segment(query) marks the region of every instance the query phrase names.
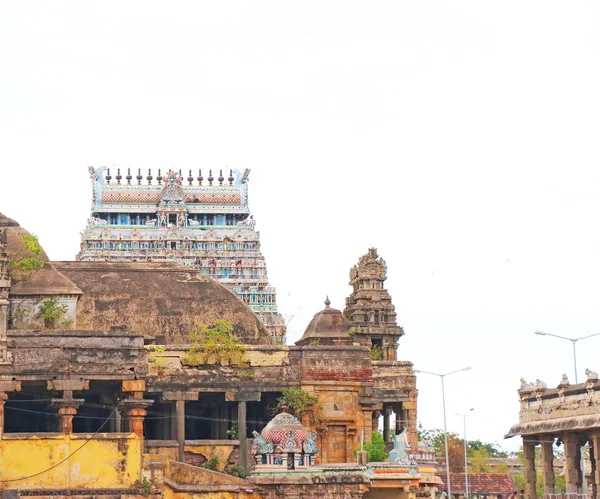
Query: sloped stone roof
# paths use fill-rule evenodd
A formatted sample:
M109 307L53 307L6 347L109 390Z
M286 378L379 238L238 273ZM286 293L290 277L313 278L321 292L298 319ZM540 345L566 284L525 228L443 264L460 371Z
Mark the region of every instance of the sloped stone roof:
M347 333L352 327L352 323L338 310L330 307L330 302L328 297L325 302L325 309L317 313L313 318L307 327L303 335L295 344L300 346L307 345L312 341L316 342L318 340L319 344L324 345L339 344L343 343L352 344L352 337Z
M36 257L44 263L44 267L31 273L16 270L12 271L10 296L24 296L39 295L43 296L62 295L82 295L81 290L69 279L56 270L43 249L38 256L25 251L22 236L30 235L30 233L13 220L0 213L0 228L5 230L9 258L17 256L21 258Z
M188 270L176 263L80 262L52 262L55 267L74 282L84 293L78 304L78 327L88 329L107 329L115 325L124 325L130 330L142 331L147 337L163 337L167 343L191 343L189 335L200 324L211 326L219 319L232 323L235 333L244 344L272 344L271 336L255 313L229 290L217 282L193 270Z

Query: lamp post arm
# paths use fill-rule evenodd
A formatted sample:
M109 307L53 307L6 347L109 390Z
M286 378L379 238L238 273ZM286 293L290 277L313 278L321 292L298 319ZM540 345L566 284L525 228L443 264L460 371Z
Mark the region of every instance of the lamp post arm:
M571 341L573 341L573 338L566 337L550 333L542 332L540 332L541 335L546 336L550 336L558 338L565 339Z
M575 339L574 341L577 341L600 335L600 333L595 333L590 335L589 335Z
M447 487L448 499L452 498L451 492L450 469L449 461L448 442L447 434L446 415L445 401L444 380L444 376L440 374L442 389L443 410L444 430L445 453L446 463Z

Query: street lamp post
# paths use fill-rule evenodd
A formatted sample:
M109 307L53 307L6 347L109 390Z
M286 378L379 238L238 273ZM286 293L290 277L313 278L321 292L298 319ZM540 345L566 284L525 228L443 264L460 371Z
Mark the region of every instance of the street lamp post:
M421 370L414 370L415 373L419 373L428 374L432 375L439 376L441 380L442 391L443 411L444 431L445 453L446 463L447 485L448 499L451 499L451 491L450 470L449 465L448 442L447 434L446 415L445 400L444 381L444 377L458 372L470 370L472 367L467 367L443 374L435 373L427 371Z
M541 331L535 331L535 335L546 336L550 336L563 339L568 340L572 342L573 350L574 368L575 380L575 384L578 384L577 377L577 371L576 348L576 342L581 340L600 335L600 333L597 333L577 338L571 338L553 334L548 333Z
M466 421L466 417L470 412L474 410L472 407L470 410L463 414L456 413L456 415L463 416L463 427L464 449L465 483L465 499L469 498L468 472L467 449Z

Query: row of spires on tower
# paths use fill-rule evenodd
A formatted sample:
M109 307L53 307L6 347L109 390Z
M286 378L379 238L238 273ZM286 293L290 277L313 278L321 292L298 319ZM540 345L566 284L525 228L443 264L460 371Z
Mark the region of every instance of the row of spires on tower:
M204 178L201 169L198 170L198 176L194 179L190 168L187 180L190 186L192 186L195 179L197 181L199 186L203 185ZM127 168L127 175L124 177L126 181L126 185L131 185L133 178L134 178L131 173L131 168ZM135 177L138 185L142 185L143 176L141 173L141 168L138 168L138 173ZM117 167L117 174L114 178L119 186L123 177L121 174L121 169ZM220 186L222 186L225 179L223 176L223 170L219 169L219 176L216 180L218 181ZM212 186L215 179L210 169L208 178L206 178L208 185ZM110 184L113 178L110 172L110 168L108 168L105 177L106 183ZM153 176L150 169L148 169L148 174L146 177L147 184L152 185ZM158 174L156 178L158 185L161 185L164 178L161 174L161 169L158 169ZM233 170L230 170L227 180L232 187L234 181ZM183 181L182 170L179 168L179 177L181 182Z

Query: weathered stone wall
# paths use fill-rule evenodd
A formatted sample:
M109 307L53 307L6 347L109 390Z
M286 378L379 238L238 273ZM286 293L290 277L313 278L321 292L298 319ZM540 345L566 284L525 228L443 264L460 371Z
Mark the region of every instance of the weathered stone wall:
M81 374L92 376L105 375L112 378L117 374L125 377L144 376L147 372L147 353L143 345L142 334L125 331L118 328L107 331L57 330L11 330L7 332L9 349L13 354L14 362L11 372L16 375L31 374L40 375L42 379L51 378L62 373Z

